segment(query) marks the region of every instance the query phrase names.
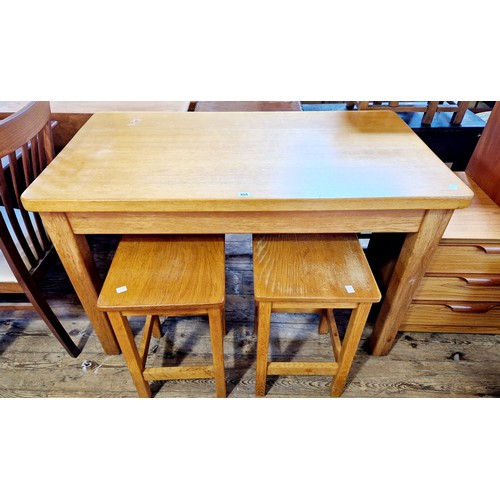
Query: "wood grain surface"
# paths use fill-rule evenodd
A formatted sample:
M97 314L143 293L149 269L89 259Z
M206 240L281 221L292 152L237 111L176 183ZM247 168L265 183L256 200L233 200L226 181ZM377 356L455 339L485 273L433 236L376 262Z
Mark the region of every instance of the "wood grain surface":
M356 235L345 234L341 235L273 235L253 235L253 246L255 282L255 296L258 301L301 303L311 303L311 307L320 302L343 302L347 303L376 302L380 300L380 293Z
M451 240L469 242L472 240L500 242L500 206L493 201L480 187L467 172L456 172L456 175L467 185L474 191L474 197L470 206L465 210L456 210L443 236L444 241Z
M28 209L35 211L95 212L138 211L166 212L317 210L360 210L458 208L471 204L472 192L437 157L395 113L387 111L345 112L336 111L316 113L265 112L253 113L100 113L93 116L39 178L23 195L23 202Z
M224 236L172 236L168 237L154 236L124 236L119 245L99 297L98 308L105 310L139 311L141 310L152 311L155 307L164 310L170 307L175 309L190 308L200 308L224 304L225 267L224 256Z

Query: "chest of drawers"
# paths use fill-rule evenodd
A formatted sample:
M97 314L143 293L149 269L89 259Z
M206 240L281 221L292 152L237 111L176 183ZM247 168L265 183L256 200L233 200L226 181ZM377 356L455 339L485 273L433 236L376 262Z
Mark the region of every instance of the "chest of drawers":
M458 176L474 190L475 197L471 206L455 212L436 252L414 296L411 306L399 330L414 331L500 334L500 207L483 192L465 172L458 172Z

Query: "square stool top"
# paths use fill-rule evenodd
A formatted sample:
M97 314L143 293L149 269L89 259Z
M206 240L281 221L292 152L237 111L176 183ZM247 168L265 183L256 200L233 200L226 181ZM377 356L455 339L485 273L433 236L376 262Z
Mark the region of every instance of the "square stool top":
M357 236L353 234L269 234L253 236L254 292L257 301L282 301L302 303L337 301L347 303L378 302L381 296L378 288Z
M184 235L180 236L128 235L123 237L119 244L100 294L97 305L99 309L109 311L117 310L150 311L156 308L202 307L219 306L225 302L225 242L224 235Z

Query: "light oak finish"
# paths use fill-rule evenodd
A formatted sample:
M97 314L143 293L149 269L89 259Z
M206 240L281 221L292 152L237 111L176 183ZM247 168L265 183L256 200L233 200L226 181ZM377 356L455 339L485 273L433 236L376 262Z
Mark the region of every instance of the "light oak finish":
M500 303L483 303L479 302L467 303L460 302L454 303L450 301L444 304L430 304L414 301L405 317L401 326L402 330L409 331L437 332L435 331L462 333L500 334Z
M443 243L448 244L457 244L464 243L468 244L472 241L476 241L481 245L485 245L490 247L499 246L500 236L500 206L494 202L474 180L467 171L463 172L455 172L459 179L471 188L474 193L474 197L471 204L466 210L462 210L455 212L443 236ZM500 186L500 181L497 185Z
M427 269L426 274L401 325L401 329L410 331L500 334L500 208L469 176L469 165L465 172L458 172L457 176L474 191L475 196L471 206L454 214L439 246ZM483 147L473 155L475 160L469 164L476 168L482 155L489 150L489 143L483 142ZM485 160L484 169L488 169L488 160Z
M118 246L97 302L98 309L107 313L111 322L139 396L150 397L151 391L148 381L205 378L215 378L217 397L226 396L223 347L225 288L225 257L224 236L124 236ZM202 365L153 368L146 367L151 335L159 337L161 330L157 315L175 316L180 315L205 315L209 318L213 363L209 365ZM126 316L141 314L147 316L139 349L136 343Z
M273 210L273 204L263 201L260 211L243 212L182 212L164 213L160 212L114 213L107 212L95 213L86 212L82 213L71 212L66 215L75 234L107 234L119 232L138 234L149 234L157 232L159 227L165 233L178 233L182 227L188 227L193 234L208 233L218 233L223 227L227 233L247 233L292 232L312 233L325 232L365 232L374 227L381 228L385 231L394 232L418 231L424 212L423 210L400 210L396 211L382 210L368 211L358 210L354 212L333 210L329 211L288 211L284 212L262 211L266 209ZM305 202L302 208L307 208Z
M275 303L294 303L297 307L307 303L311 309L318 303L323 304L333 299L344 304L365 302L372 303L378 294L378 288L362 252L357 236L345 234L339 235L331 234L305 235L293 234L291 235L254 235L253 240L254 264L254 294L259 303L267 301ZM347 287L352 287L356 292L352 293Z
M453 213L451 210L435 210L427 212L418 233L410 233L405 239L385 294L375 327L374 332L378 330L377 335L371 335L370 344L374 355L384 355L388 354L393 344L408 307L413 297L419 282L425 271L440 241L435 235L442 235ZM399 306L404 303L404 307Z
M459 276L448 276L444 275L432 276L427 274L421 281L414 297L414 301L433 301L440 300L453 301L500 302L500 275L462 274Z
M256 396L265 396L267 375L332 375L331 396L338 396L342 394L372 303L380 301L381 296L356 235L253 235L254 293L256 305L256 321L255 330L257 337ZM309 312L318 308L322 312L319 328L320 334L329 331L336 362L321 362L299 361L282 362L268 361L268 356L271 316L273 312ZM343 342L341 342L332 310L341 308L353 309Z
M64 266L66 271L91 322L104 350L108 354L120 354L120 349L118 343L106 314L96 308L96 304L102 285L94 260L85 235L75 234L72 230L65 213L55 213L42 214L42 219L60 259Z
M56 151L62 150L94 113L100 112L133 111L183 112L188 110L189 105L189 101L51 101L52 119L58 122L53 132ZM0 119L4 118L22 108L26 103L23 101L0 101Z
M470 205L472 194L398 116L390 112L355 113L335 111L315 113L260 112L256 113L104 113L93 116L44 173L43 184L38 180L22 198L27 207L42 212L166 212L170 213L223 211L233 213L294 211L411 210L458 208Z
M418 239L410 238L406 252L415 262L429 257L444 229L439 217L428 216L435 211L447 213L470 204L472 194L396 114L388 111L348 112L335 111L318 113L263 112L175 113L104 113L94 115L30 189L23 194L23 203L32 210L42 212L45 221L60 213L65 218L52 220L65 226L63 231L53 231L57 249L65 246L69 231L80 234L165 233L319 233L371 231L422 234ZM389 313L383 317L374 332L376 338L394 335L412 297L406 293L395 293ZM80 287L80 275L85 283L92 272L83 265L83 258L66 254L62 259L64 266L73 267L72 260L78 262L76 271L69 274L79 296L86 294L86 286ZM112 329L93 323L98 336L106 346L113 342ZM420 278L421 266L412 266L404 275L414 283ZM90 318L99 316L91 305L85 305ZM407 282L395 281L394 288L406 288ZM72 252L78 252L78 245L72 244ZM405 269L406 259L400 265Z
M490 199L470 177L467 172L457 172L458 177L474 191L475 196L471 206L466 209L455 212L436 251L425 269L425 275L414 293L411 306L404 316L399 329L407 331L500 334L499 312L500 308L500 207ZM389 277L391 264L389 264L383 274Z
M500 274L500 243L488 243L481 241L476 242L471 239L468 244L463 243L459 244L452 244L452 242L443 242L438 248L428 267L426 272L430 274L457 273L483 273Z
M192 236L188 235L171 237L153 236L124 236L114 257L99 299L100 308L105 306L107 311L114 310L148 311L156 307L180 309L184 306L191 308L206 308L210 306L223 305L224 301L224 269L224 238L220 236ZM115 291L125 285L128 289L123 294Z

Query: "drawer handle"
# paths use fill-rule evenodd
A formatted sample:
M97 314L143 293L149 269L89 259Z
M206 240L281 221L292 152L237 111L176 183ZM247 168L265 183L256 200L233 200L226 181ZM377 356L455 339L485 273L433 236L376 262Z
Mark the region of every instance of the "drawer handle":
M450 308L453 312L472 313L486 313L498 304L446 304L446 306Z
M471 285L480 286L500 286L500 276L490 277L475 277L470 276L466 277L462 277L460 278L467 282L467 284Z
M485 253L490 254L500 254L500 246L494 245L476 245L477 247L482 249Z

